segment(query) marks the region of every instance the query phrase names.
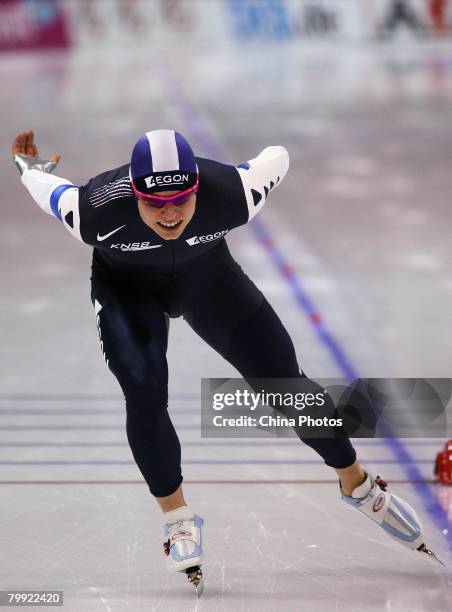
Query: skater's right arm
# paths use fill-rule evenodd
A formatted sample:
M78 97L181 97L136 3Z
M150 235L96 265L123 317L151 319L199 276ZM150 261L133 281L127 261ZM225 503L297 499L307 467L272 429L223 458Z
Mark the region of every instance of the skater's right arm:
M37 204L47 213L53 215L60 220L69 232L79 240L83 242L80 232L79 193L78 187L68 180L51 174L60 159L60 155L55 154L48 160L39 159L38 149L34 141L34 134L31 130L18 134L13 141L12 148L13 158L21 174L21 181Z

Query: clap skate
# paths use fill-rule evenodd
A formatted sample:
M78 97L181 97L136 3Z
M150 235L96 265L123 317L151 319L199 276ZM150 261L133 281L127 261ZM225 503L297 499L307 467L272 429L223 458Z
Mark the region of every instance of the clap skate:
M200 565L203 555L202 547L201 530L203 523L203 519L194 514L193 510L187 505L164 514L166 522L164 530L165 540L163 546L166 557L166 564L169 571L176 572L185 572L189 581L195 588L197 596L200 597L203 591L204 585L202 578L202 571Z
M427 554L431 558L444 565L440 559L430 550L425 545L422 530L422 525L414 509L404 500L392 494L387 491L387 483L378 476L374 478L368 474L364 483L355 488L350 496L341 491L342 499L349 504L355 507L382 527L390 537L410 549Z

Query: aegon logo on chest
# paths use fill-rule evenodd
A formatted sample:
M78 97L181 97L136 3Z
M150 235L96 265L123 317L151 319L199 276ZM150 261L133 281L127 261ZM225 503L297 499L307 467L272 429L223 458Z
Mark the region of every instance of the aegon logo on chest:
M173 184L179 186L189 182L189 174L176 174L172 173L158 176L151 176L144 179L147 187L149 188L157 186L165 186Z
M198 244L208 243L209 242L217 239L222 237L230 231L227 229L220 231L214 233L201 236L195 236L186 240L187 243L191 246Z

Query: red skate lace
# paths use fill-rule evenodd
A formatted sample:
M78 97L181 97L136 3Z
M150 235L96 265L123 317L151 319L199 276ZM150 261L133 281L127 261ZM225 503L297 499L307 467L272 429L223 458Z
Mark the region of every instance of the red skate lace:
M379 476L378 475L375 479L376 484L384 491L386 491L388 485L386 481L385 481Z
M170 542L169 540L163 543L163 551L166 556L169 556L170 552Z

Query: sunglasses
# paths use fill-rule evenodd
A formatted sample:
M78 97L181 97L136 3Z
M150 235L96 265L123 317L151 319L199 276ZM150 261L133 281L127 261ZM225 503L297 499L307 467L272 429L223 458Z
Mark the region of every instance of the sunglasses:
M137 190L132 180L131 182L132 188L137 198L145 200L148 205L158 208L163 208L167 204L171 204L177 206L181 205L188 201L192 194L197 192L198 188L199 178L197 177L195 185L174 195L168 196L161 196L145 194Z

